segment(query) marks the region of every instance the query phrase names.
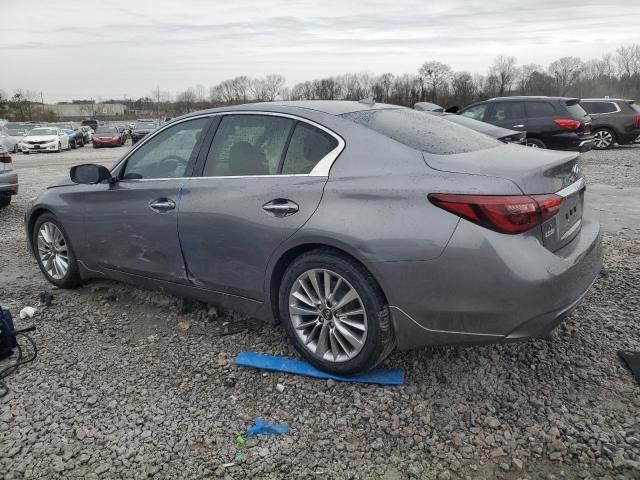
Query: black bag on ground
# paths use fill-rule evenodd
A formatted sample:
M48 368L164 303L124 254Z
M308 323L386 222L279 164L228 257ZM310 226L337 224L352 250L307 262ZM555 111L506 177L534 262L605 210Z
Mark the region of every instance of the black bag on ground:
M14 353L13 351L17 346L14 326L12 316L9 310L3 309L0 306L0 360L10 357Z

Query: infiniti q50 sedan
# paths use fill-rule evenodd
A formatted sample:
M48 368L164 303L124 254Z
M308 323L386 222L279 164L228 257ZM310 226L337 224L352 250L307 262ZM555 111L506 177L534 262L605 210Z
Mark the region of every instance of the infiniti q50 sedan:
M69 182L46 189L28 208L25 221L28 241L46 279L62 288L72 288L87 279L104 277L168 291L284 325L292 344L306 360L334 374L354 374L374 367L395 348L408 349L430 345L508 342L547 334L574 308L594 282L601 267L600 225L583 210L585 184L577 153L544 151L509 145L434 116L392 105L343 101L308 101L245 105L204 111L177 118L144 138L109 169L94 164L72 167Z

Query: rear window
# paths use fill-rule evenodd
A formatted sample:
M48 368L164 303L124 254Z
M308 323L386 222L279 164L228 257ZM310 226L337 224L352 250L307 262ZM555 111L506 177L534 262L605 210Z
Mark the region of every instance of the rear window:
M95 132L98 133L118 133L118 131L116 127L112 127L100 126L99 128L98 126Z
M364 126L414 149L434 154L454 154L474 151L496 147L502 143L485 135L447 121L432 115L422 113L414 110L401 108L403 109L384 109L353 112L341 115L341 116Z
M568 111L571 115L574 118L581 119L588 115L587 114L585 110L579 104L575 103L577 104L567 105L566 107Z

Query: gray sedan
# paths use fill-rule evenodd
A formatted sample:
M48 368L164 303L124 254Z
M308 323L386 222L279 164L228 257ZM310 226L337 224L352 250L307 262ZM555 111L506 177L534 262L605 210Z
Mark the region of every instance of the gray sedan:
M596 279L601 266L600 225L583 210L585 184L577 153L542 151L507 144L434 116L392 105L341 101L311 101L256 104L202 111L176 119L144 138L111 168L85 164L71 169L71 181L46 190L29 207L25 220L28 241L46 279L62 288L71 288L90 278L109 278L164 290L282 324L300 355L318 367L336 374L354 374L374 367L395 348L407 349L439 344L505 342L548 334L577 304Z

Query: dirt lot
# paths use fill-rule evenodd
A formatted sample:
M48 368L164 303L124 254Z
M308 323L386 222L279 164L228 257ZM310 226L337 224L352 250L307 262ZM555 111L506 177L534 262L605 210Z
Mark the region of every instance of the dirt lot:
M7 379L12 392L0 400L0 478L341 478L429 479L482 478L529 479L640 478L640 388L615 355L619 349L640 350L639 308L640 262L640 145L582 155L588 181L588 199L605 226L606 267L585 301L551 338L510 345L461 348L442 348L392 354L384 366L406 368L406 386L390 388L336 383L236 368L232 362L238 351L249 350L294 356L282 329L239 320L230 313L216 318L204 309L181 315L174 297L112 283L94 282L74 291L54 290L46 283L25 248L22 218L28 200L76 163L99 162L108 165L130 147L110 149L86 148L68 152L15 157L22 190L9 208L0 212L0 304L16 313L26 305L38 306L38 294L47 289L55 295L52 307L39 309L32 321L18 321L18 326L37 324L38 360ZM258 416L291 425L289 436L259 438L241 446L234 441ZM192 325L186 332L177 327L184 320ZM275 389L278 382L286 386L282 394Z

